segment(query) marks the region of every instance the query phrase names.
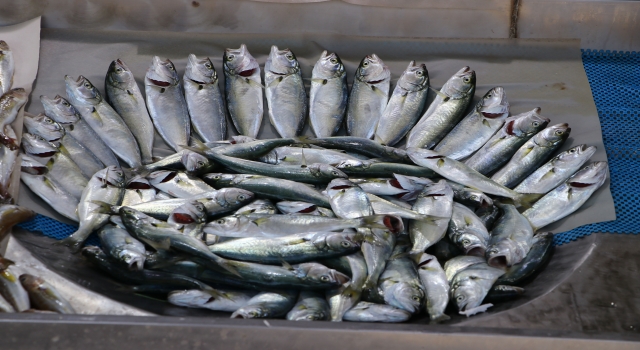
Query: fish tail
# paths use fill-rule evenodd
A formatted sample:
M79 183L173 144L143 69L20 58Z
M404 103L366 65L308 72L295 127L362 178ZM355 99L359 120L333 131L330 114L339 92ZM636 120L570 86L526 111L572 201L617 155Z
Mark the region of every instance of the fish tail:
M96 213L114 215L120 214L119 213L120 206L112 205L108 203L98 200L91 200L93 201L89 201L93 204L98 205L98 208L95 208L93 211Z
M522 210L525 210L531 208L536 201L540 199L543 195L544 194L519 194L516 198L512 199L514 200L514 205L518 208Z

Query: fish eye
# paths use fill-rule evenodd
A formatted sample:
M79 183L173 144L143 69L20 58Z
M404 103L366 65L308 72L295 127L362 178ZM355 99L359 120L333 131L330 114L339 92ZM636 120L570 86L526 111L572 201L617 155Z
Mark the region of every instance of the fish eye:
M368 61L364 61L362 64L363 67L367 67L369 64L369 62Z
M47 118L45 118L45 122L50 124L54 123L53 122L51 119Z
M235 57L235 55L231 54L227 56L227 61L232 61Z
M212 67L212 65L208 62L203 65L208 69L211 69Z
M63 105L68 107L70 105L67 101L63 101L62 103Z
M478 200L478 196L476 195L472 195L471 194L470 199L476 201L474 200Z
M293 55L291 53L287 53L285 56L287 59L292 60L294 59Z
M560 130L556 130L555 133L557 135L561 135L565 132L561 130Z
M466 239L465 238L462 242L463 245L466 245L470 244L470 240Z
M540 124L536 121L535 120L532 124L534 127L538 127L539 125Z
M491 98L492 96L493 95L489 94L488 93L487 98Z
M341 246L347 248L351 246L350 242L348 241L342 241L341 244Z
M457 302L458 301L462 301L464 300L464 296L462 295L460 295L456 297Z
M569 149L569 153L574 153L577 151L575 149L571 149L570 151Z
M221 175L217 175L213 176L213 179L217 180L221 179Z
M242 201L246 199L245 195L242 194L237 197L238 199L238 200Z
M204 161L198 161L197 164L199 166L204 166L205 165Z
M175 70L173 66L172 65L168 65L169 70L174 71Z
M119 68L117 68L114 70L118 73L121 73L123 70L122 69L118 67Z
M330 281L330 277L326 275L322 275L321 277L320 275L320 280L324 282L328 282Z
M332 175L337 176L339 175L337 171L332 171L332 173L331 171Z
M420 76L420 77L424 75L423 71L418 71L417 70L416 75Z
M253 311L249 312L249 315L252 317L257 318L259 315L260 314L256 311Z
M422 299L418 296L413 296L412 299L414 301L418 302Z
M338 62L339 61L335 58L333 58L329 61L333 64L337 64Z
M220 219L215 222L220 225L224 224L225 220L224 219Z
M469 77L465 77L464 79L463 77L463 82L468 83L470 82L470 78Z
M85 82L84 85L84 87L88 88L88 89L92 87L90 83L89 82Z

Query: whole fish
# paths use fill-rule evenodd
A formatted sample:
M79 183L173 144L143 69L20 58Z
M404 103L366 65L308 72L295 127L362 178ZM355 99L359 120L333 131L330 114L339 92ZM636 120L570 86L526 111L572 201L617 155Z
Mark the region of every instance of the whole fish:
M46 164L49 176L56 180L64 189L75 197L79 199L88 183L87 178L83 175L81 170L75 162L71 158L69 154L64 147L60 148L38 136L27 133L23 134L22 143L25 153Z
M337 133L342 124L347 106L348 96L348 91L346 73L345 67L339 57L336 53L329 53L325 50L321 55L320 59L316 62L312 71L311 84L309 96L309 119L312 130L316 137L329 137Z
M590 198L592 194L602 186L607 178L608 174L608 166L607 162L595 162L578 171L562 184L548 193L534 204L530 209L526 210L523 214L529 221L535 231L549 224L557 221L571 214L577 210Z
M277 264L283 261L291 263L298 263L347 254L359 250L362 237L358 233L342 232L321 232L297 234L275 238L242 238L212 245L208 247L213 253L229 259L262 263L273 263Z
M204 193L215 191L215 189L196 177L191 176L184 172L160 170L152 173L147 176L150 185L161 191L165 192L175 197L182 198L189 198Z
M261 77L259 64L247 50L246 45L242 44L239 49L225 49L223 57L223 65L225 77L225 96L230 117L235 127L239 134L255 138L259 131L263 116L263 87L261 83Z
M131 131L139 146L142 163L145 164L151 163L153 158L152 151L155 132L154 127L143 97L131 71L121 59L115 59L110 65L105 78L105 86L106 96L109 102L120 116Z
M355 78L349 96L346 119L346 125L347 133L351 136L359 137L370 139L374 136L378 122L389 100L390 78L390 70L376 54L364 56L356 72Z
M429 185L421 192L412 208L417 213L433 217L432 221L424 220L414 220L409 222L409 234L413 245L409 254L416 256L420 256L429 247L440 241L447 231L451 217L453 208L453 192L451 188L445 180L440 180L439 182Z
M438 144L434 150L453 159L459 160L466 158L482 147L503 125L506 119L509 115L509 105L503 87L495 87L488 91L471 112L454 127Z
M219 87L217 74L212 62L208 57L198 59L194 54L190 54L183 79L186 101L193 128L203 141L208 142L220 141L226 139L226 121L224 101Z
M516 151L534 135L545 128L550 120L540 115L541 108L536 108L532 110L506 119L503 127L473 155L465 161L466 165L484 175L488 175L508 162Z
M112 225L106 225L97 231L102 247L110 257L125 264L131 269L141 270L143 269L146 256L145 254L146 250L144 244L131 236L125 229Z
M287 314L286 319L292 321L319 321L328 320L330 315L329 305L322 294L314 291L301 291L299 295L297 303L293 307Z
M18 115L19 110L25 105L28 99L28 93L22 88L16 88L8 91L0 97L0 142L10 148L11 150L15 150L19 148L17 140L15 136L10 136L7 130L7 126L15 121Z
M43 279L39 277L28 274L24 274L19 277L20 281L25 290L28 292L31 303L34 307L40 310L51 311L63 314L75 314L76 312L67 299L60 294L54 287Z
M289 200L299 200L315 204L325 208L330 208L331 206L328 198L318 191L305 184L289 180L257 175L211 173L207 174L202 177L204 181L217 188L224 187L234 187L250 191L255 194Z
M149 202L155 200L156 193L156 189L152 187L148 180L143 177L138 176L133 178L128 181L125 187L125 192L121 204L123 206L131 206L136 204Z
M413 314L418 312L423 304L425 296L425 292L420 280L415 264L408 256L397 256L408 247L397 243L394 253L395 258L390 259L387 263L385 268L378 281L378 289L386 304L408 311Z
M168 294L167 298L168 302L174 305L191 308L203 308L218 311L234 312L243 307L258 293L254 291L244 291L224 290L216 289L213 294L209 291L205 291L196 289L190 290L177 290Z
M31 219L35 217L36 213L30 209L18 205L8 204L2 204L0 207L0 239L4 239L15 225L20 223Z
M4 40L0 40L0 94L3 94L7 92L11 89L13 83L14 69L15 71L13 53L8 44Z
M450 287L445 274L444 270L436 257L423 252L418 261L417 266L420 279L426 295L426 309L430 317L431 323L439 323L451 318L444 313L449 301L449 297Z
M492 304L486 304L485 308L479 309L480 305L489 291L500 276L504 274L503 270L491 267L484 262L481 262L462 269L456 273L451 282L451 300L455 302L458 309L462 314L468 315L486 310L486 308Z
M98 90L93 86L89 80L82 76L75 80L69 76L65 76L66 91L68 97L83 119L115 154L131 167L135 167L141 165L141 160L140 151L136 140L127 125L122 118L109 104L104 101Z
M161 170L186 170L187 173L195 175L211 171L215 168L215 164L205 157L195 152L188 150L183 150L165 157L155 162L143 165L139 167L131 169L130 172L137 175L146 175L154 171Z
M367 276L367 267L365 259L361 252L357 252L352 254L329 260L345 263L349 268L351 279L348 284L343 285L336 289L326 291L326 295L330 308L331 321L338 322L342 321L345 313L360 301L361 296Z
M211 148L206 148L202 147L201 151L207 154L212 153L230 157L242 158L244 159L255 160L278 147L288 146L298 141L296 138L273 138L275 139L255 140L241 142L237 142L219 147Z
M10 267L15 262L0 256L0 295L9 302L14 309L18 312L24 311L30 308L30 301L28 293L23 287L17 277L11 272Z
M398 163L376 162L368 160L345 160L336 165L337 168L343 171L350 176L383 177L390 177L395 174L419 177L435 177L435 172L420 166Z
M326 208L320 207L312 203L297 201L279 201L276 205L279 211L285 214L299 214L320 216L331 217L336 217L332 210Z
M288 49L279 50L277 46L273 45L269 55L265 63L265 94L267 103L269 119L271 123L281 137L294 137L300 134L303 128L307 110L307 98L300 70L300 66L293 52Z
M266 199L257 199L250 203L235 211L234 215L264 214L272 215L277 214L278 211L274 205L270 200Z
M390 323L405 322L411 317L411 313L405 310L390 305L370 303L370 302L361 301L355 306L344 314L343 320L347 321L360 322L381 322Z
M390 99L381 116L376 128L374 140L379 142L384 145L392 146L399 142L415 124L418 120L427 100L429 81L428 71L425 64L416 65L415 61L411 61L408 66L399 79L394 89Z
M568 178L582 167L596 152L596 146L578 145L558 155L542 166L535 171L514 188L514 191L521 193L534 193L545 194L561 184Z
M410 131L407 138L407 147L425 148L429 149L433 147L447 135L455 126L463 116L474 95L475 91L476 79L475 72L468 67L464 67L453 75L443 86L435 99L414 127Z
M382 159L386 161L399 162L408 162L410 161L405 151L401 149L382 145L378 142L366 138L350 136L336 136L332 137L328 137L312 139L302 139L301 142L325 148L333 149L337 149L349 152L354 152L369 157Z
M277 291L261 292L249 300L246 305L232 313L231 318L241 318L245 319L258 318L279 318L284 316L291 310L295 303L299 292L292 290L284 290L282 291Z
M173 63L168 59L162 61L158 56L154 56L152 63L145 76L145 87L147 107L155 128L165 141L173 150L178 151L185 145L188 145L191 129L188 109L183 92L182 85Z
M118 160L111 150L92 129L87 122L80 118L80 113L67 100L57 94L53 99L44 96L40 96L40 100L44 108L46 116L61 124L65 128L66 133L72 136L99 159L105 166L118 165Z
M521 214L517 210L513 205L496 203L496 205L502 210L503 214L498 220L493 228L486 253L487 260L489 265L498 268L506 268L518 263L526 256L531 247L534 232L528 220Z
M110 166L94 174L82 192L77 211L79 220L79 228L70 236L59 242L69 246L75 251L79 250L82 244L91 233L103 226L109 221L109 215L101 212L102 206L93 201L101 201L108 204L115 205L120 203L124 194L124 172L118 167L114 166Z
M544 163L565 141L569 136L571 130L566 123L550 126L537 134L523 145L518 150L507 164L503 167L491 177L494 181L509 188L513 188Z
M50 205L55 210L62 215L74 221L79 221L76 209L79 202L78 198L74 196L66 190L47 174L48 170L45 165L41 164L35 159L23 153L21 165L21 172L20 176L23 183L46 203Z
M517 285L519 284L543 269L551 257L553 250L553 233L549 232L542 232L533 236L531 248L522 261L507 268L505 274L496 281L497 284L506 285Z
M474 212L469 209L465 206L457 203L453 203L451 219L449 223L448 233L449 239L464 250L466 255L484 256L490 237L486 228Z
M346 160L359 160L359 159L344 152L326 149L291 147L279 147L257 159L260 161L270 164L307 165L305 164L321 163L334 165Z

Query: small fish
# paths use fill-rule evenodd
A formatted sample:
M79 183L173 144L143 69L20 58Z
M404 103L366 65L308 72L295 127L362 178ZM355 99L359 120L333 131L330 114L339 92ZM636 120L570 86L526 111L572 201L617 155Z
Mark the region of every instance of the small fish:
M186 173L177 171L169 171L161 170L153 172L146 177L150 185L161 191L165 192L175 197L182 198L189 198L201 194L215 191L216 190L195 176L191 176Z
M435 172L420 166L406 164L386 162L376 162L368 160L346 160L337 164L336 168L340 169L350 176L383 177L390 177L396 175L402 175L418 177L435 177Z
M464 250L467 255L484 256L490 237L486 228L477 216L469 209L465 206L457 203L453 203L452 214L447 234L454 243Z
M381 196L390 196L403 195L409 192L409 190L402 187L398 180L394 178L350 178L350 182L351 181L361 187L365 192L376 195Z
M331 217L336 217L332 210L326 208L320 207L312 203L305 202L299 201L281 201L276 204L279 211L285 214L296 214L309 215Z
M10 266L15 264L13 261L0 257L0 295L18 312L24 311L30 308L30 300L27 292L13 272L11 272Z
M374 136L378 122L389 100L390 78L390 70L376 54L364 56L356 72L355 78L349 95L346 119L346 125L347 133L352 136L370 139Z
M235 127L239 134L255 138L259 131L263 116L263 87L261 81L261 77L259 64L247 50L246 45L242 44L239 49L226 49L223 56L223 65L225 77L225 96L230 117Z
M233 312L247 305L250 300L258 293L250 290L242 291L226 290L216 289L214 294L210 291L195 289L190 290L177 290L168 294L167 298L168 302L174 305L191 308L201 308L219 311Z
M13 172L14 166L19 155L19 150L0 144L0 201L5 203L12 202L11 193L11 176ZM7 136L15 139L16 135L12 127L9 125L4 128Z
M104 225L98 232L98 236L100 240L102 247L110 257L125 264L131 269L143 270L144 262L146 258L146 252L144 244L131 236L125 229L112 225Z
M469 266L458 271L452 279L450 283L451 288L450 293L452 302L455 302L459 311L468 316L478 312L483 312L492 304L486 304L485 308L479 309L480 305L498 278L505 273L503 270L491 267L483 261ZM445 272L447 272L447 268L445 264Z
M285 316L294 306L299 292L292 290L279 291L261 292L249 300L246 305L232 313L231 318L240 318L244 319L259 318L277 318Z
M355 306L353 308L346 312L343 318L345 321L362 322L379 322L392 323L405 322L411 317L411 313L405 310L390 305L370 303L370 302L361 301Z
M418 274L425 290L426 298L426 309L430 317L431 323L439 323L451 318L444 313L449 301L449 297L450 287L445 274L444 270L441 265L435 257L426 253L422 253L418 260Z
M496 203L496 205L502 210L503 214L498 220L493 228L486 253L488 264L493 267L502 268L509 267L520 262L527 254L531 247L534 232L528 220L521 214L517 210L513 205Z
M28 274L24 274L19 277L19 279L22 285L29 295L30 300L34 307L40 310L51 311L63 314L75 314L76 312L67 299L60 294L54 287L43 279L39 277Z
M405 310L413 314L418 313L424 302L425 296L425 291L419 278L415 263L407 256L399 256L408 246L398 242L393 253L393 258L388 261L385 268L378 281L378 291L383 298L386 304Z
M329 53L325 50L314 66L312 73L311 84L309 98L309 117L311 128L317 137L329 137L337 133L341 126L346 112L348 97L348 91L346 73L345 67L339 57L336 53Z
M60 124L43 114L35 116L29 113L25 113L23 121L24 127L26 132L32 134L39 136L50 142L54 142L60 140L65 134L64 128Z
M343 152L327 149L306 148L294 147L277 147L272 151L257 159L263 162L271 164L306 165L306 164L321 163L334 165L346 160L359 160L359 158L350 155L345 152Z
M16 88L8 91L0 97L0 142L8 147L12 150L15 150L19 148L16 137L8 135L7 126L16 120L19 110L25 105L28 100L28 93L22 88Z
M497 284L506 285L518 285L544 268L551 257L553 250L553 233L549 232L542 232L533 236L531 248L523 260L518 263L513 265L506 270L505 274L496 281Z
M401 149L382 145L378 142L366 138L350 136L336 136L332 137L328 137L312 139L305 139L299 140L303 143L331 149L337 149L349 152L357 153L369 157L382 159L386 161L397 162L406 162L410 161L405 151Z
M207 215L206 209L204 204L196 200L191 200L173 210L166 223L173 224L183 234L199 239L202 239L203 235L203 228L206 223Z
M439 182L428 186L421 192L412 208L417 213L434 217L432 221L424 220L413 220L409 222L409 233L413 246L410 252L411 255L418 256L424 252L429 247L441 240L447 231L451 217L453 208L453 192L451 188L445 180L440 180Z
M299 293L298 301L287 314L286 319L292 321L319 321L328 320L330 315L329 305L322 294L312 291L303 291Z
M350 273L351 279L348 284L345 284L336 289L328 290L326 295L330 308L331 321L336 322L341 322L345 313L358 303L360 300L365 282L367 277L367 266L363 255L360 251L340 258L327 259L346 264Z
M7 92L11 89L13 83L14 71L15 70L14 63L13 53L8 44L4 40L0 40L0 95L1 95Z

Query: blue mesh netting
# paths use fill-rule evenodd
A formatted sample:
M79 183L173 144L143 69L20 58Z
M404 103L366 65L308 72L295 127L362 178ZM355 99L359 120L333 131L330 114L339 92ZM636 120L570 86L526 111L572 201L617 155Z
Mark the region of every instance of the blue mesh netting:
M636 52L601 51L583 50L582 57L584 66L592 91L602 128L603 138L609 162L611 181L611 190L615 205L617 220L608 222L585 225L567 232L556 234L554 238L556 246L567 243L595 232L601 232L633 234L640 232L640 217L636 213L638 205L638 191L634 185L640 183L640 159L638 154L640 142L640 103L640 53ZM20 225L24 229L41 232L45 235L57 239L65 238L75 231L76 227L62 223L39 214L35 219ZM99 245L98 240L94 233L86 244ZM625 188L625 183L633 185Z

